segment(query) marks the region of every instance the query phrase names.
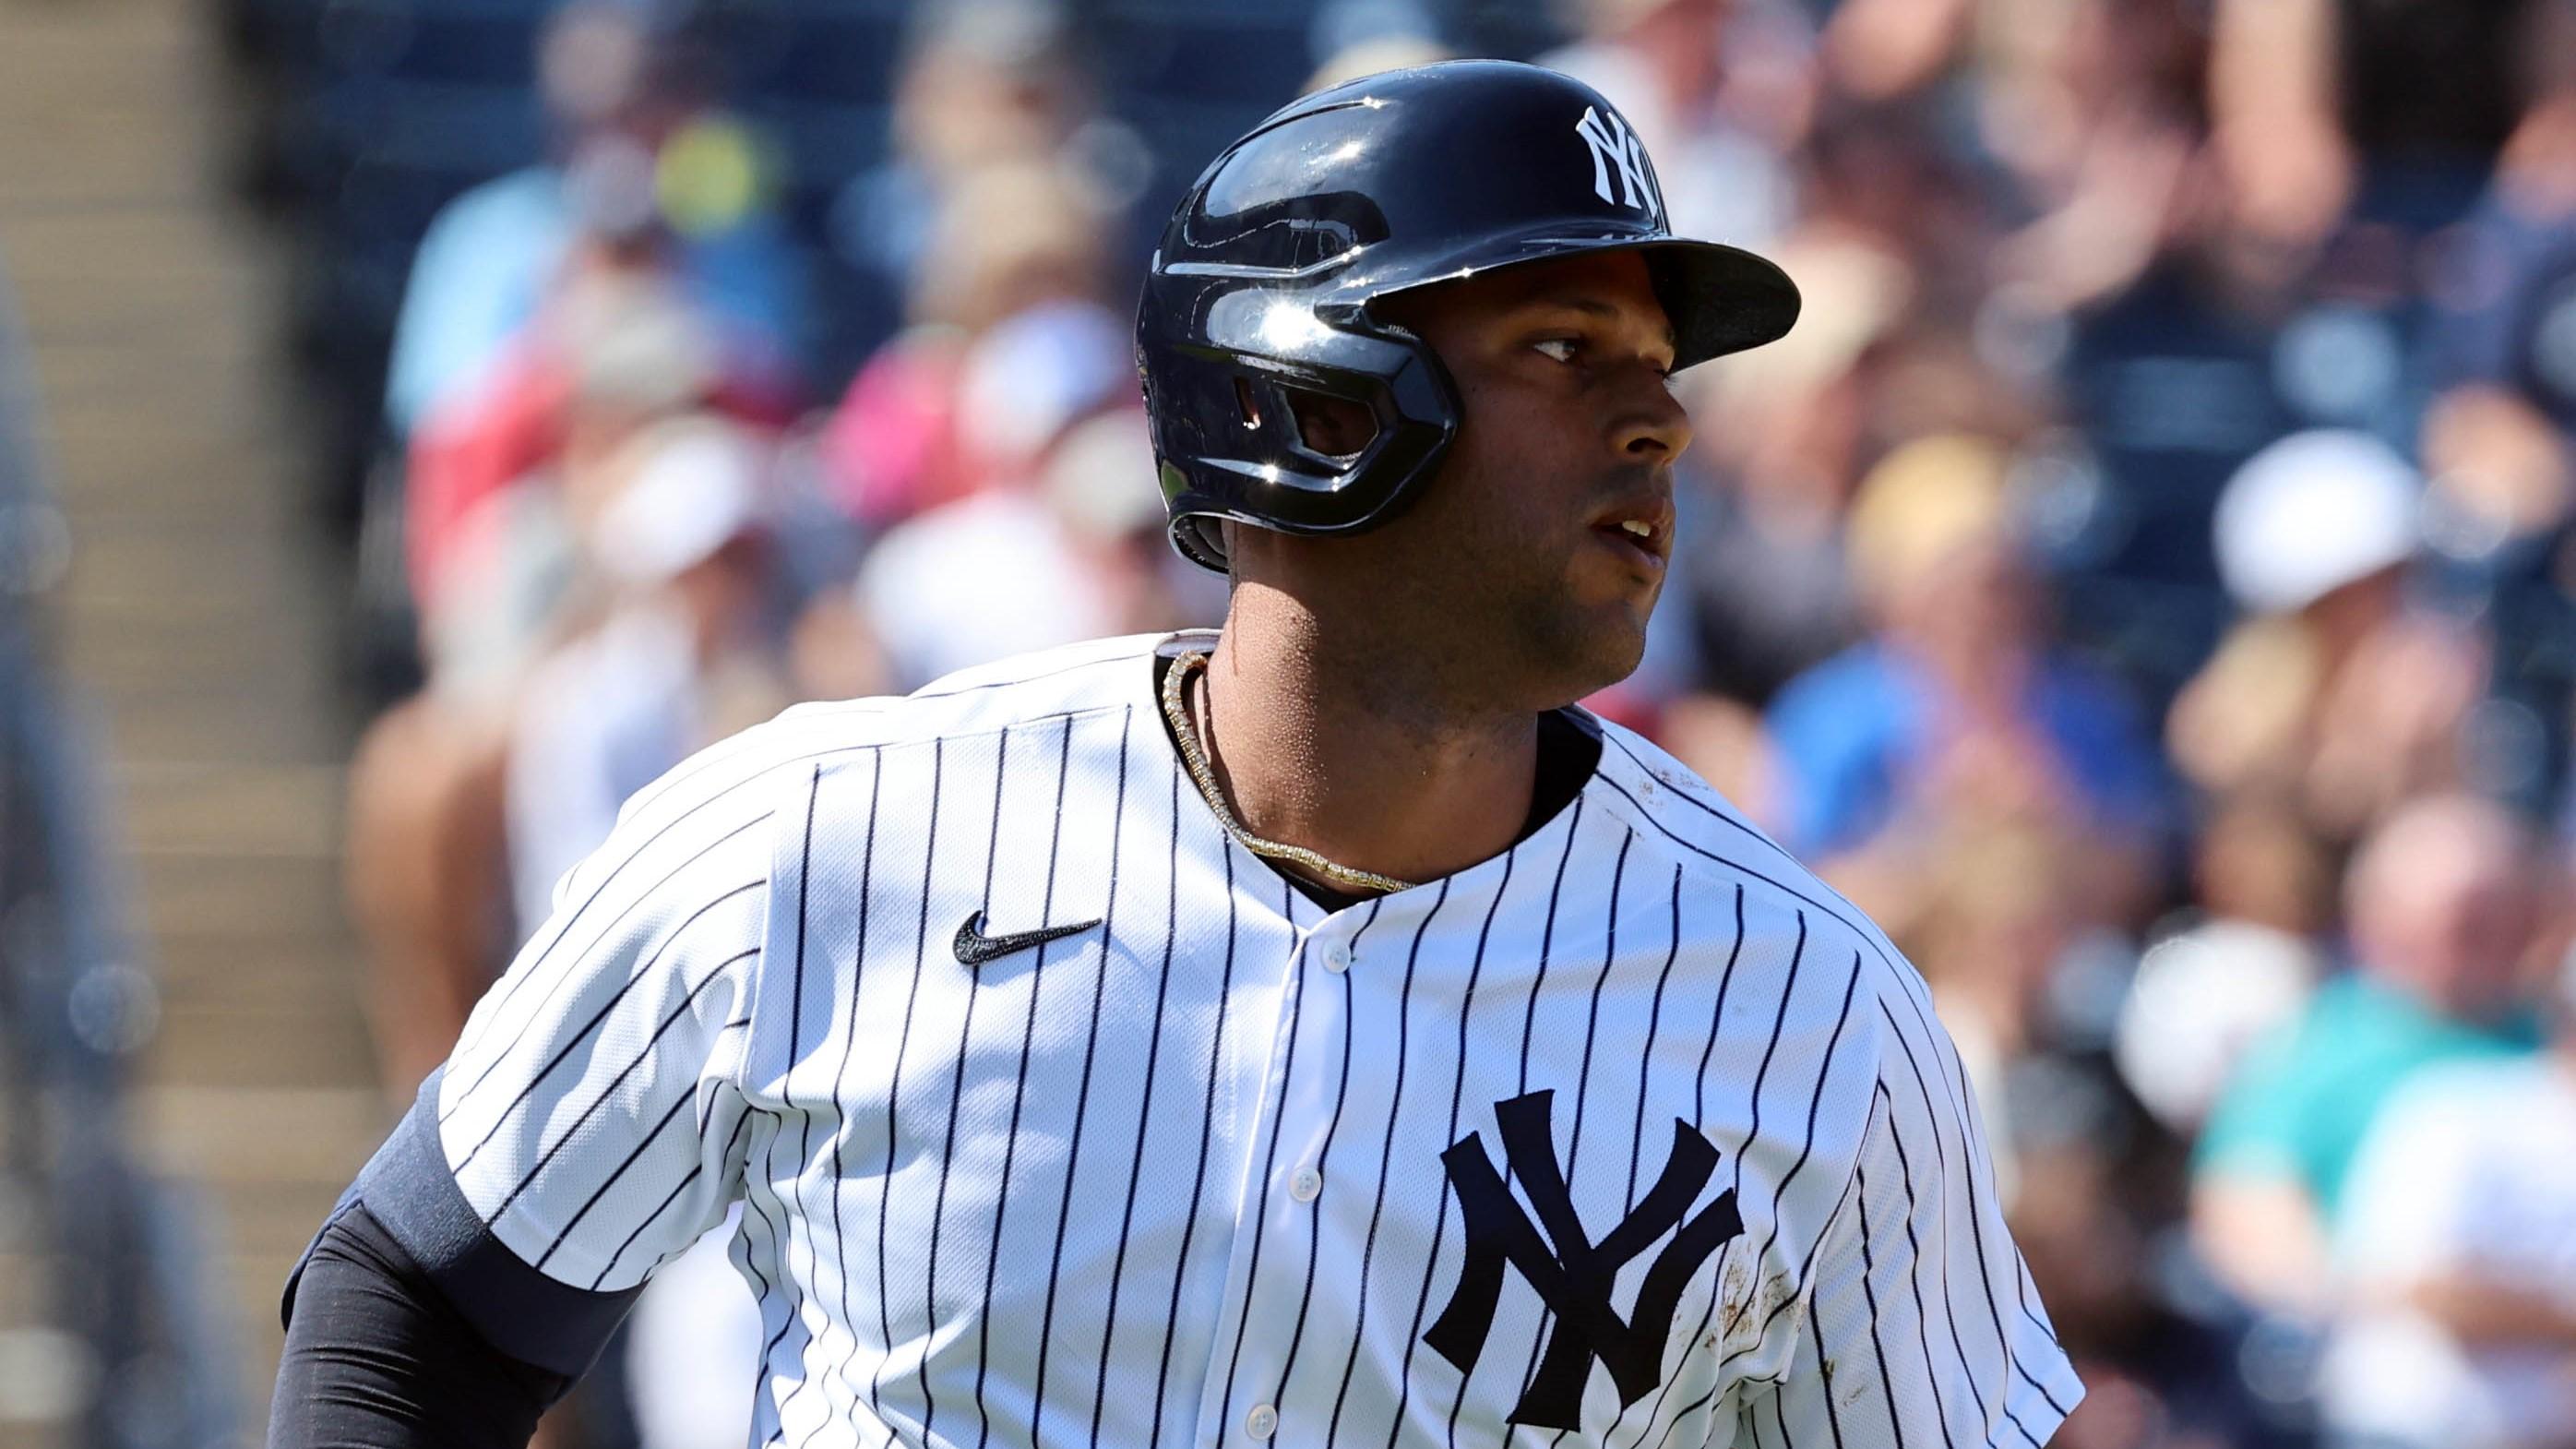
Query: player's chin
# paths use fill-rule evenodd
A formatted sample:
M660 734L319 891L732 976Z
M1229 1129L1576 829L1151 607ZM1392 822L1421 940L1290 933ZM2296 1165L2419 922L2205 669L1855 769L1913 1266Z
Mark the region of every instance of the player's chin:
M1564 642L1564 673L1576 699L1625 681L1642 662L1646 639L1646 623L1653 603L1651 595L1642 599L1616 598L1598 601L1585 608L1569 611L1573 616L1559 635Z

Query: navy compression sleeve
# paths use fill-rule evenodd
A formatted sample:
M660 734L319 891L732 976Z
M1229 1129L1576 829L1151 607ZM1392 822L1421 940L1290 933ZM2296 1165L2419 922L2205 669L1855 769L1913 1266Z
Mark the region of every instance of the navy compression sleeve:
M445 1301L398 1242L360 1204L335 1214L302 1262L272 1407L269 1449L525 1449L542 1411L570 1385L570 1378L520 1362L496 1350Z
M282 1305L288 1335L272 1410L270 1449L426 1449L430 1446L523 1449L538 1417L593 1361L640 1290L601 1294L564 1285L527 1265L495 1238L467 1204L447 1167L436 1124L439 1076L433 1073L411 1111L346 1193L288 1281Z

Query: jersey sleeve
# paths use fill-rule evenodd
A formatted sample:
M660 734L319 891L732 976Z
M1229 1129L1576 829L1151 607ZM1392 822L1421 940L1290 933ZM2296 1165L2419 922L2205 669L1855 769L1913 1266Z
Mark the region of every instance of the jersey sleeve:
M1969 1103L1931 1061L1918 1079L1901 1059L1879 1084L1866 1137L1843 1201L1817 1249L1804 1324L1787 1373L1765 1391L1743 1399L1736 1444L1778 1448L1831 1443L1846 1449L2043 1445L2084 1393L2043 1312L1992 1192L1992 1171Z
M635 797L607 842L563 877L551 915L473 1012L436 1090L436 1138L466 1204L513 1254L551 1279L595 1292L627 1289L714 1224L740 1190L743 1137L751 1119L738 1079L762 962L778 818L804 800L742 764L737 754L701 756Z

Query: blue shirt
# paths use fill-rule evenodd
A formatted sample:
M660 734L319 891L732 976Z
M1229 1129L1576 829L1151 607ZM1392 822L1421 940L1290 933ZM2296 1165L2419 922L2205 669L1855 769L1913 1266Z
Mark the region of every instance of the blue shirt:
M1915 774L1927 766L1939 685L1922 670L1878 642L1863 642L1805 672L1785 688L1767 718L1779 771L1786 846L1798 853L1833 852L1859 846L1891 819ZM2135 708L2115 684L2060 657L2038 662L2021 705L2025 719L2056 747L2059 767L2078 789L2096 822L2151 830L2162 813L2168 779Z

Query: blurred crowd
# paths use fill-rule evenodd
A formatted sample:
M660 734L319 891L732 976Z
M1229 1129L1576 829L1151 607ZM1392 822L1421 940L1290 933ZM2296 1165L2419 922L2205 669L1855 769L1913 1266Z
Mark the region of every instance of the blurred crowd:
M418 671L370 729L352 771L348 862L389 1098L404 1101L624 797L697 747L798 699L907 691L962 665L1081 637L1215 622L1223 590L1167 548L1126 337L1145 240L1215 145L1307 85L1459 52L1534 57L1588 80L1624 108L1657 160L1676 226L1778 258L1807 298L1787 341L1683 375L1699 441L1683 465L1682 537L1644 670L1591 705L1675 750L1886 926L1928 978L1982 1097L2016 1232L2092 1398L2056 1441L2072 1448L2576 1449L2576 590L2576 0L1306 0L1249 7L1300 44L1265 44L1262 75L1184 77L1186 48L1141 86L1124 36L1252 23L1186 7L1055 0L970 0L914 7L882 26L883 147L865 164L817 177L736 81L761 8L637 3L566 7L530 33L543 149L442 204L416 248L366 400L363 552ZM665 1274L563 1442L693 1447L738 1441L751 1349L725 1347L735 1287L719 1261Z

